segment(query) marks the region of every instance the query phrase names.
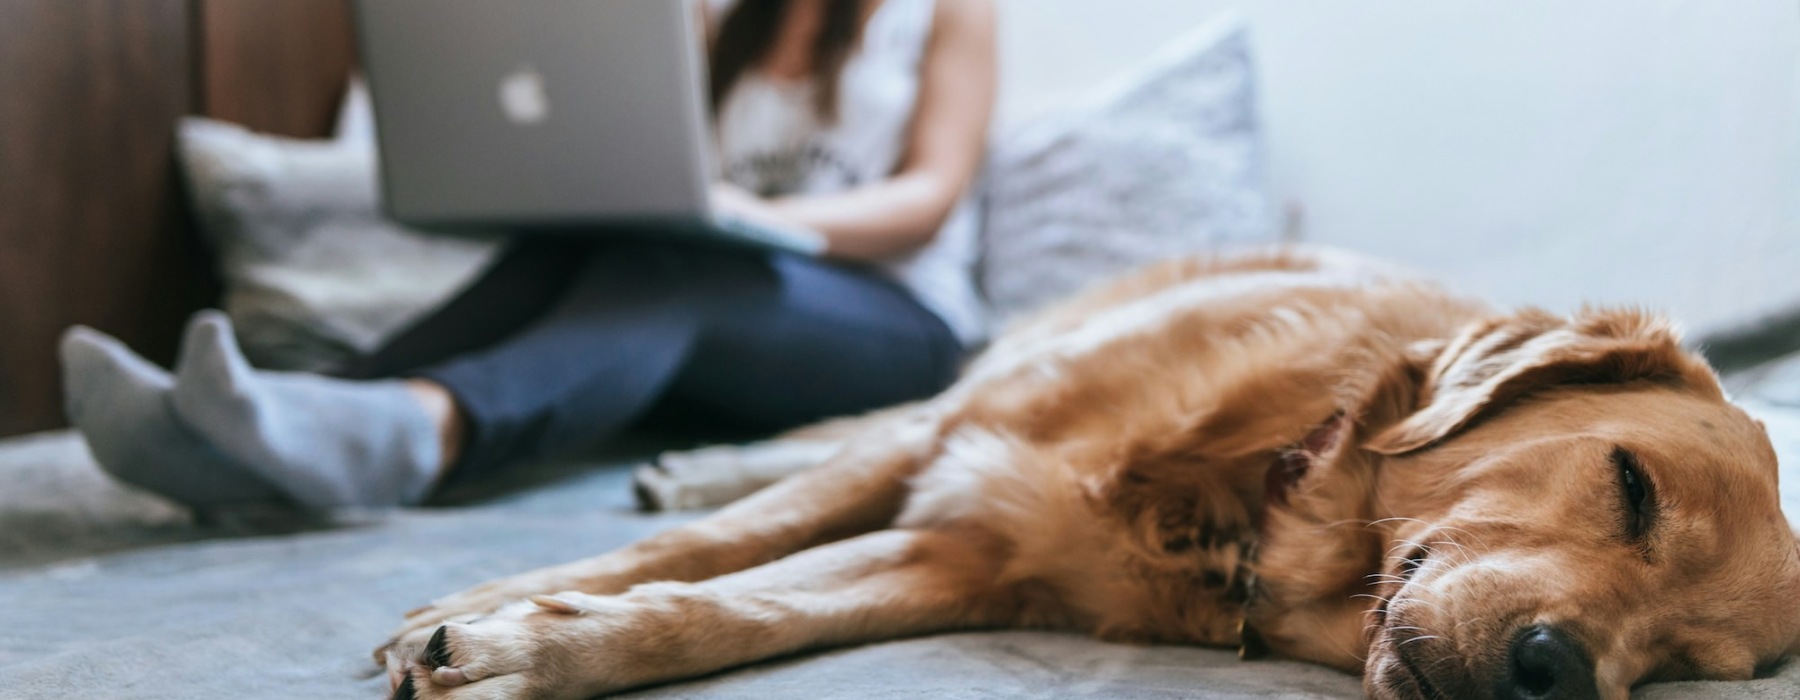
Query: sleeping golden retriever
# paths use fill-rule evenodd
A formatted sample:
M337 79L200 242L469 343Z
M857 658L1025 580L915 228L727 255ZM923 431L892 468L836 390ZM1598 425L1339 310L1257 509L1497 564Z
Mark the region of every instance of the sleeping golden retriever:
M381 652L398 698L580 698L703 674L796 651L967 628L1074 629L1111 640L1232 647L1362 672L1367 695L1382 698L1626 698L1634 684L1669 679L1746 679L1800 648L1800 546L1778 506L1776 458L1760 424L1726 401L1714 374L1660 318L1630 310L1588 310L1567 319L1532 310L1502 315L1376 265L1331 252L1290 250L1174 261L1093 291L1016 326L973 362L958 385L932 400L866 417L836 456L703 519L603 556L489 583L414 612Z

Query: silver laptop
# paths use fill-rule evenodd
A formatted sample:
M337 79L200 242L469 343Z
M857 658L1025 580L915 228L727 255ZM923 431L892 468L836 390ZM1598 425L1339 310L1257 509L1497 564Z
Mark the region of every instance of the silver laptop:
M820 252L824 240L815 232L712 215L708 187L715 176L702 82L704 72L697 9L691 1L661 0L357 0L355 10L362 60L372 91L382 167L382 202L389 217L423 228L593 231L601 235L627 228L713 236L810 253Z

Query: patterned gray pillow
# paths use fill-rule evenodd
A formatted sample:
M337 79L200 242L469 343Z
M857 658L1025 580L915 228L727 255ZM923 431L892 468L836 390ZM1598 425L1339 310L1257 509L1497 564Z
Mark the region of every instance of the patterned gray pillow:
M246 355L257 366L325 372L369 351L473 280L492 258L497 245L492 239L436 236L410 230L386 220L378 211L375 148L355 109L346 109L337 140L300 140L257 134L233 124L193 117L180 124L178 148L204 235L217 254L225 287L224 308L233 318Z
M1000 138L991 146L985 178L984 247L980 278L994 320L1004 322L1101 279L1167 257L1230 243L1273 240L1279 233L1264 175L1264 158L1255 103L1254 73L1247 25L1232 15L1195 31L1079 103L1060 109Z

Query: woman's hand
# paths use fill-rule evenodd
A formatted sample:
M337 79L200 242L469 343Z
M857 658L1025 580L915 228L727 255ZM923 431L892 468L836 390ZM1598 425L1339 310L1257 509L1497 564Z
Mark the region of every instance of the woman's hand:
M711 206L716 216L740 220L758 227L785 240L780 245L791 250L813 254L829 254L828 238L818 230L785 216L769 202L735 185L725 182L715 182L711 188Z
M779 220L779 215L774 212L767 201L731 183L720 181L713 184L711 188L711 204L715 213L722 216L745 219L761 223L769 223Z

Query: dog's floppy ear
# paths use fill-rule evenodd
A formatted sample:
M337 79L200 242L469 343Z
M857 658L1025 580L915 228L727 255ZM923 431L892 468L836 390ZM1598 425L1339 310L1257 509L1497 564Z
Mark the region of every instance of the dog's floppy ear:
M1364 447L1383 454L1399 454L1421 449L1446 438L1477 419L1536 389L1562 384L1620 383L1643 379L1658 379L1690 385L1714 396L1722 395L1715 375L1701 360L1680 349L1678 332L1664 319L1636 310L1584 310L1569 320L1533 308L1516 314L1472 323L1428 361L1417 410L1399 423L1375 436Z

